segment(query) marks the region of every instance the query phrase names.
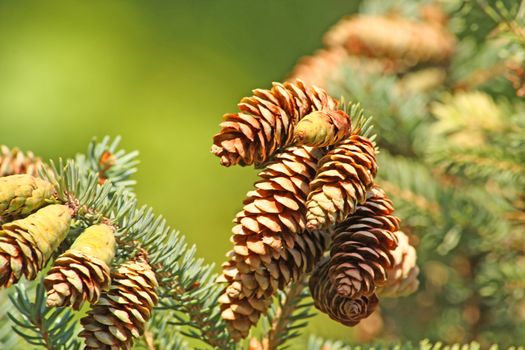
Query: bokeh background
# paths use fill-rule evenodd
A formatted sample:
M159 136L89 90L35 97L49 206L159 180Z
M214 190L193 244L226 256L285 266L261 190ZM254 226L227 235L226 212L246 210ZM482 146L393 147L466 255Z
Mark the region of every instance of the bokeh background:
M127 1L105 0L60 2L0 1L0 143L33 151L44 158L68 157L85 150L92 137L122 135L125 150L137 149L141 152L137 191L140 201L152 206L187 237L189 242L197 244L199 254L208 261L220 263L229 247L231 222L256 177L254 169L223 168L209 150L212 138L224 113L236 111L236 103L254 88L269 88L272 82L284 79L299 57L310 53L320 46L322 34L344 14L352 12L358 5L358 1L338 0L229 0ZM351 331L319 315L308 330L322 336L351 339Z

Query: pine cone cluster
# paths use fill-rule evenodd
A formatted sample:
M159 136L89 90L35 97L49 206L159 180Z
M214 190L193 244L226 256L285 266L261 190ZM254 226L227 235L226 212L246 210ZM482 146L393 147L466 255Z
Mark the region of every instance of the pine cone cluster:
M88 227L76 238L71 246L54 261L43 282L47 294L47 307L70 307L77 310L86 302L95 305L83 322L84 330L82 334L86 339L86 349L130 349L134 338L140 336L158 298L156 294L157 281L153 271L146 261L145 253L140 253L136 259L120 266L111 274L111 265L116 249L114 228L108 224L97 224ZM0 287L10 287L24 277L29 280L34 280L40 272L65 244L76 211L68 205L59 204L54 186L50 182L25 173L33 173L40 162L31 155L25 160L23 153L3 147L0 165L3 173L16 173L8 176L0 177L0 218L3 223L0 228Z
M352 55L389 59L400 67L411 67L424 64L448 64L455 48L455 39L442 25L432 22L414 21L399 17L373 16L361 15L343 19L326 34L324 40L326 47L343 47Z
M386 283L387 271L395 265L393 252L397 245L398 219L392 215L392 204L381 189L373 184L377 170L375 144L369 139L355 132L360 128L352 126L352 117L337 108L338 104L322 90L299 81L296 83L275 84L271 90L257 90L257 96L272 96L283 87L305 98L293 101L305 112L297 113L298 107L288 108L281 102L281 108L265 109L276 114L257 115L273 122L274 128L261 128L260 143L244 141L255 135L252 129L245 128L238 118L233 124L233 114L228 115L229 121L215 137L212 152L227 166L234 164L263 166L254 190L248 192L243 209L235 218L232 238L233 248L223 266L223 272L218 281L225 282L225 289L220 299L222 316L227 322L231 336L235 339L247 338L251 328L268 309L276 292L314 270L310 284L316 305L333 318L347 325L354 325L373 311L377 305L376 289ZM244 146L226 152L217 148L226 140L233 140L232 135ZM332 231L334 240L331 244L332 258L319 265L332 237ZM326 96L324 101L333 101L329 109L326 104L315 103L318 96ZM288 126L284 135L280 120L286 120Z
M324 48L309 56L301 59L294 68L287 80L292 81L299 79L326 89L352 78L348 76L348 71L362 73L366 75L395 74L403 74L410 70L436 65L440 66L448 64L455 49L456 42L454 37L447 28L447 17L440 7L433 5L420 5L419 10L419 20L404 18L397 14L389 14L381 16L363 15L343 18L327 32L324 38Z

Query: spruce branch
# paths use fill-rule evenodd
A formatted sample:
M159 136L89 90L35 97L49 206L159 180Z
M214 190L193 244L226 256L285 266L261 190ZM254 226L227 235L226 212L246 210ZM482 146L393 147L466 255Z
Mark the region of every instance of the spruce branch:
M8 297L19 312L15 313L9 313L9 317L13 324L13 331L30 344L40 346L50 350L79 350L81 346L80 342L75 339L76 329L76 324L73 313L70 309L64 308L49 308L46 306L45 291L43 283L39 283L34 292L35 300L31 301L27 288L22 285L16 285L14 293Z
M312 309L313 303L305 300L309 295L306 280L308 275L304 274L300 279L292 284L284 291L279 291L276 302L269 311L266 320L265 330L266 335L262 341L263 350L270 350L285 349L289 347L285 345L287 341L300 336L300 329L304 328L307 324L307 319L313 316Z

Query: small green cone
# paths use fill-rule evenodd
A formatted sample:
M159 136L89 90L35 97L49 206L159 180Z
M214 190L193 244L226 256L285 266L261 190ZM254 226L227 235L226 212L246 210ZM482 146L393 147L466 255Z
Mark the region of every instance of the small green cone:
M48 200L52 198L54 191L52 184L42 179L25 174L13 175L4 177L0 177L0 216L4 218L11 218L19 216L25 216L33 212L46 204Z
M45 279L44 284L47 291L47 307L58 307L70 305L76 310L80 309L85 301L96 303L100 296L102 290L106 290L110 283L110 264L115 254L116 244L112 227L104 224L90 226L76 239L71 248L57 258Z
M53 253L68 234L71 220L71 212L70 208L64 205L53 204L40 209L35 213L30 215L26 218L17 220L3 225L0 231L0 287L7 287L18 282L23 275L29 280L36 278L37 274L46 264Z
M299 121L294 130L294 141L296 145L301 145L315 147L325 147L339 143L351 135L352 129L351 118L343 110L328 111L315 111L307 115Z

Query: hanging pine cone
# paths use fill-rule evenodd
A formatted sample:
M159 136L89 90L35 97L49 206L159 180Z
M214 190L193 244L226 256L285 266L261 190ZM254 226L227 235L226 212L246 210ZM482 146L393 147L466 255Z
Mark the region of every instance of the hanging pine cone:
M111 287L109 291L103 293L99 301L80 322L84 329L78 336L85 338L86 350L105 349L131 349L135 338L143 334L145 323L149 320L153 307L158 303L158 297L155 290L158 286L155 274L143 255L123 264L111 275Z
M72 306L76 311L87 301L92 304L98 301L102 290L106 290L110 283L110 263L114 256L116 245L113 230L110 226L102 224L89 227L79 236L68 250L57 258L44 280L44 284L47 291L47 307Z
M375 148L373 142L364 137L357 135L353 135L327 153L320 161L315 179L311 182L307 205L307 228L311 230L322 229L341 222L354 212L357 204L365 201L367 191L373 183L373 179L377 171L377 165L375 155Z
M391 214L394 210L392 203L386 196L383 190L375 186L368 192L365 204L358 206L355 213L336 227L331 245L329 265L329 275L334 288L341 296L348 298L356 298L362 295L368 296L376 292L376 287L386 283L388 270L394 266L394 250L397 246L397 239L395 233L399 226L399 219Z
M239 164L244 166L254 164L258 166L264 165L277 151L291 145L293 136L293 129L296 123L306 115L314 111L325 110L336 110L338 105L337 101L331 97L323 90L314 86L309 86L300 81L293 83L287 82L283 84L274 83L271 90L256 89L253 96L243 98L238 105L240 112L236 114L226 114L221 125L221 131L214 136L214 144L211 151L221 159L221 165L228 166Z
M409 295L413 293L418 289L419 283L418 279L419 269L416 264L417 256L415 248L410 245L407 235L400 231L395 232L398 242L398 246L392 253L394 260L394 264L387 272L387 280L385 285L378 289L377 293L382 297L400 297Z
M47 203L52 197L55 191L51 183L27 174L13 175L4 177L0 177L0 215L3 220L19 216L25 216L33 212Z
M326 35L324 39L326 46L331 47L343 46L350 54L371 57L386 58L390 59L401 67L410 67L422 64L445 64L449 62L455 48L455 39L443 26L427 22L417 22L398 17L366 16L362 15L343 19L332 28Z
M314 270L310 278L309 285L310 291L316 307L335 321L347 326L354 326L367 317L376 309L379 301L375 293L368 296L363 296L356 298L346 298L339 295L328 277L328 271L329 265L328 260L323 260Z
M26 174L34 176L38 176L38 170L43 164L40 158L36 157L32 152L27 152L25 153L16 148L11 149L4 145L0 145L0 177L19 174Z
M8 287L18 282L23 274L29 280L35 279L37 274L46 264L52 254L68 234L71 218L71 214L70 210L67 206L55 204L57 205L49 205L40 209L35 213L23 219L4 224L0 232L0 286Z
M304 271L311 270L324 249L324 239L321 233L302 232L305 228L306 222L304 216L306 209L305 203L308 191L308 185L315 175L317 162L322 156L322 151L306 147L291 147L276 156L275 161L270 164L259 175L262 179L255 184L256 189L248 193L243 211L238 214L235 220L237 224L233 230L234 249L230 256L230 261L223 266L223 274L221 281L229 283L225 290L225 296L221 299L224 318L230 321L232 333L237 329L247 334L250 326L257 322L261 312L266 311L276 290L282 288ZM236 311L240 304L245 305L242 310L243 314L238 316ZM252 305L252 309L247 312L247 305Z
M352 131L352 126L350 116L340 109L336 111L316 111L309 114L299 121L295 128L293 140L296 145L301 145L315 147L326 147L336 144L349 137Z

